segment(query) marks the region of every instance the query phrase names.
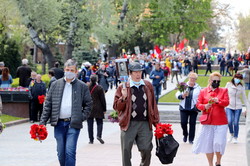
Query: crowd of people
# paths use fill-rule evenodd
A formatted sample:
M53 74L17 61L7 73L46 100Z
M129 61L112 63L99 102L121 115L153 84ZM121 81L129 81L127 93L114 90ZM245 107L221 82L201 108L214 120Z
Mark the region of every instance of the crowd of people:
M245 90L250 88L250 77L249 60L247 54L234 54L218 52L217 54L210 52L202 52L190 54L184 52L180 55L174 54L170 51L166 51L161 55L157 57L150 55L133 55L120 58L127 58L129 79L126 83L122 82L118 76L119 69L116 65L115 59L105 62L98 61L95 65L88 62L82 62L80 70L76 61L71 59L67 60L64 65L64 69L60 68L60 64L56 62L54 67L48 71L50 81L47 88L40 75L30 69L27 58L22 60L22 65L17 70L17 75L20 86L29 88L30 110L30 123L39 122L46 125L49 121L54 128L54 132L57 146L58 159L61 165L75 165L76 159L76 150L78 137L82 126L82 122L86 119L88 126L89 144L94 144L94 119L97 124L97 134L96 139L102 144L106 143L102 140L103 120L107 111L105 95L109 89L116 88L113 107L118 113L119 124L121 129L122 164L125 166L131 165L131 148L135 142L142 156L141 165L145 166L150 165L153 135L152 130L159 122L159 114L157 105L162 89L167 90L167 83L169 76L172 83L175 77L177 84L182 76L188 76L187 89L184 91L177 91L176 98L180 100L179 109L180 113L181 125L183 132L183 142L188 142L193 145L193 153L205 153L208 160L209 166L213 166L213 158L216 154L216 166L220 166L222 156L224 153L227 141L237 143L239 128L239 119L242 112L242 103L239 97L242 97L248 112L250 108L249 102L246 96ZM10 87L12 82L12 78L7 67L4 67L4 62L0 62L0 88ZM208 86L202 89L197 83L198 75L198 65L202 65L206 66L205 76L210 72ZM197 135L195 133L197 116L200 111L203 114L209 114L210 121L206 124L202 124ZM228 74L233 78L227 84L225 88L220 87L220 82L222 77ZM218 65L221 72L212 72L212 65ZM39 96L46 96L45 102L40 103ZM226 140L227 131L229 128L230 138ZM243 70L239 70L240 66L244 66Z

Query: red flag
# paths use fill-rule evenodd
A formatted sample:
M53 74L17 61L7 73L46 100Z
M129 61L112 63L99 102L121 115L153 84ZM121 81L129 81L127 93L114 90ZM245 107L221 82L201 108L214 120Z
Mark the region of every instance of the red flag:
M184 47L184 40L182 40L178 47L179 50L181 51Z
M198 44L199 44L199 47L201 51L202 49L202 40L200 40Z
M155 45L154 50L155 57L157 57L158 58L161 53L161 50L158 45Z

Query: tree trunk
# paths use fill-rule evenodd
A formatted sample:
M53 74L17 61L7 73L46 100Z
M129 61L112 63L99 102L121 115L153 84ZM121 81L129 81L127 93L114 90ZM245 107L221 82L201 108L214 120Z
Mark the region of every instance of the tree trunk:
M55 60L51 51L49 47L45 42L40 39L37 32L31 24L28 24L27 27L29 31L30 36L35 45L41 50L43 54L46 58L47 59L49 68L52 68L54 64Z
M117 54L118 44L113 44L109 46L108 49L108 58L107 58L109 61L110 57L110 56L115 57L117 57Z
M72 54L74 50L74 39L76 35L75 36L77 29L77 15L80 11L77 7L79 6L75 7L75 13L73 13L69 27L69 31L68 36L66 42L65 53L64 57L64 61L65 61L72 58ZM80 5L79 3L78 5Z
M65 62L69 59L73 58L72 57L72 53L74 50L74 46L71 41L67 41L65 45L64 61Z

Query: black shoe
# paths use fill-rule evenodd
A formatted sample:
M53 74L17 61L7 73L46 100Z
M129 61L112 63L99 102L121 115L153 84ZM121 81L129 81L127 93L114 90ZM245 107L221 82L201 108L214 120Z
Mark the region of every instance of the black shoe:
M97 140L102 144L104 144L104 141L101 139L103 138L97 137Z
M215 165L217 166L221 166L219 163L218 165L216 161Z
M187 142L187 137L185 135L183 138L183 142Z
M193 144L193 141L189 141L189 144Z
M89 144L93 144L93 141L90 141Z

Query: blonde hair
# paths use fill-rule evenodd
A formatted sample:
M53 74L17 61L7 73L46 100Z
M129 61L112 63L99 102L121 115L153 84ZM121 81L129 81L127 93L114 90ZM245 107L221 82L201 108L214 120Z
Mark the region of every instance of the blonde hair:
M188 78L193 77L195 77L197 79L198 78L198 74L193 72L191 72L188 74Z
M213 78L211 77L218 76L220 78L223 76L218 72L214 72L210 74L209 79L210 80Z
M210 82L214 76L216 76L220 78L221 80L222 75L218 72L215 72L211 73L208 80L208 84L210 85Z

